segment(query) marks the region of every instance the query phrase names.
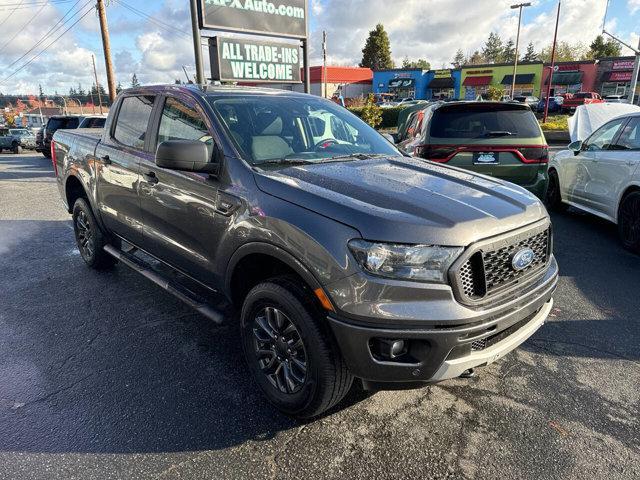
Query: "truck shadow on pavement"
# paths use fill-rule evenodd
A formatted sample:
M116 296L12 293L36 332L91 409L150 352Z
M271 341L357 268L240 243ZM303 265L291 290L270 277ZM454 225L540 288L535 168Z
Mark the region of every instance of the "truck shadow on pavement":
M49 177L54 178L54 172L50 161L43 157L27 156L16 156L0 155L0 165L4 167L0 173L0 181L21 180Z
M103 274L89 270L76 252L70 221L0 221L0 342L0 451L128 453L141 452L172 452L221 449L251 441L266 440L298 424L267 405L245 368L236 330L232 322L222 326L215 325L123 265Z

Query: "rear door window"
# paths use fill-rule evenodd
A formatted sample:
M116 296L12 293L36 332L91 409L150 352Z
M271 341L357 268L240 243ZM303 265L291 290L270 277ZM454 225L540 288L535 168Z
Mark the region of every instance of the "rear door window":
M123 98L116 122L113 138L123 145L142 150L144 148L146 133L154 101L154 96L131 96Z
M435 111L431 125L430 136L440 138L478 139L487 138L537 138L541 136L539 125L534 115L529 109L511 108L507 105L480 106L474 105L459 105L461 106L439 108Z

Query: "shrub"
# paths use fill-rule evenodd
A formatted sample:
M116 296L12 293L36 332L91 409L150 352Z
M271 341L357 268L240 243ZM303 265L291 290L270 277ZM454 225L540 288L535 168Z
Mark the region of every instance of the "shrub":
M393 107L389 108L384 108L380 109L382 118L381 122L377 128L384 129L390 129L397 128L398 124L398 117L400 112L404 107ZM363 118L363 113L364 107L353 107L348 109L358 117Z
M540 120L541 127L543 131L568 131L568 115L558 115L554 116L549 116L546 123L542 123L542 120Z
M361 116L362 120L374 128L378 127L382 122L382 110L375 102L375 98L373 94L369 94L365 105L362 109Z

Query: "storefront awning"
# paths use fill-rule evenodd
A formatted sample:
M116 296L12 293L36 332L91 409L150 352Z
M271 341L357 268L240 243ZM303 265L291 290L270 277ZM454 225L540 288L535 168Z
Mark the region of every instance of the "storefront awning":
M466 77L463 82L464 87L465 86L482 86L491 84L492 76L474 76L472 77Z
M430 89L435 89L454 88L454 79L451 77L444 77L442 78L433 78L426 88Z
M411 78L395 78L390 80L388 84L389 88L407 88L414 87L415 85L415 79Z
M516 74L515 81L515 85L530 85L534 83L535 74ZM503 85L511 85L513 82L513 75L509 74L504 76L501 83Z
M632 73L633 72L630 71L626 72L610 72L608 80L610 82L622 82L624 83L631 82L632 77Z
M552 78L552 85L574 85L582 83L583 72L579 71L580 72L557 72L553 73ZM545 84L549 84L549 76L545 83Z

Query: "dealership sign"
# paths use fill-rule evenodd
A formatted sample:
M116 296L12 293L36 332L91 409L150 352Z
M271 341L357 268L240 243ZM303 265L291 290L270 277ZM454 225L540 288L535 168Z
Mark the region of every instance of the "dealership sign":
M277 0L273 2L266 0L200 0L199 16L200 28L245 33L251 33L274 36L303 39L307 37L307 0Z
M301 79L300 66L300 49L299 45L283 43L251 40L218 36L209 40L209 46L211 65L213 78L222 81L260 83L300 83Z
M439 70L435 70L434 77L435 78L447 78L451 77L451 70L449 69L443 69Z

